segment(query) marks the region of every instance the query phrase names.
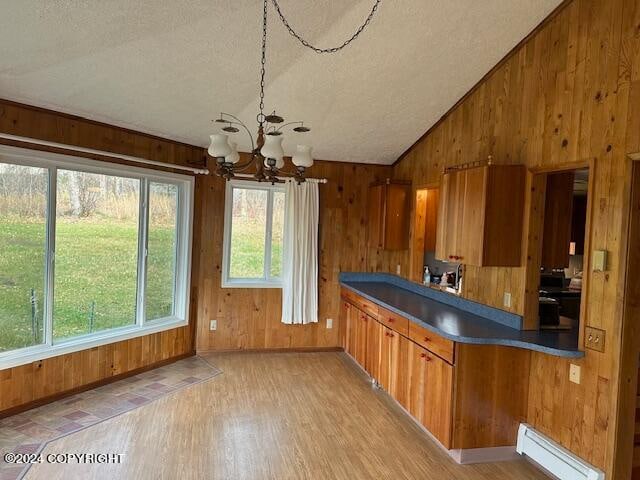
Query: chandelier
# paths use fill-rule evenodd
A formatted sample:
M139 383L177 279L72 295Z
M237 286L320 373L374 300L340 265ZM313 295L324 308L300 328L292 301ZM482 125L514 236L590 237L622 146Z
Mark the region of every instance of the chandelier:
M264 115L264 93L266 66L267 18L269 0L263 0L263 13L260 78L259 112L256 117L257 125L257 134L255 141L251 131L243 121L231 114L222 112L215 123L220 124L223 132L210 135L209 155L216 159L216 175L228 180L233 178L238 173L246 171L254 166L253 178L261 182L280 183L285 181L282 177L289 177L300 183L305 181L305 171L313 165L312 147L301 142L297 144L296 152L290 157L294 168L285 169L284 150L282 144L284 131L288 126L297 136L311 131L302 121L297 121L285 123L283 118L274 111L270 114ZM292 28L283 14L277 0L271 0L280 19L290 34L304 46L320 54L340 51L358 37L370 22L376 12L381 0L376 0L367 18L354 34L339 46L330 48L318 48L307 41ZM236 134L242 130L248 134L251 144L251 151L248 160L242 162L235 142L231 141L228 134Z

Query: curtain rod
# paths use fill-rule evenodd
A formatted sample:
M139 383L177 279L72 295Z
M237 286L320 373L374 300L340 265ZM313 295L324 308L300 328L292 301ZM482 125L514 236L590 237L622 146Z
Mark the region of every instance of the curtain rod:
M126 155L70 145L8 134L0 132L0 138L35 145L45 146L67 150L75 152L102 156L141 164L158 166L171 169L185 171L198 175L200 174L205 175L209 174L209 170L205 168L196 168L162 162Z
M324 178L305 178L305 181L308 181L312 183L316 183L323 184L328 183L328 179ZM254 179L254 175L250 174L237 173L233 175L237 178L252 179ZM280 179L281 180L291 180L291 181L295 180L294 178L290 177L283 177L277 176L276 178Z

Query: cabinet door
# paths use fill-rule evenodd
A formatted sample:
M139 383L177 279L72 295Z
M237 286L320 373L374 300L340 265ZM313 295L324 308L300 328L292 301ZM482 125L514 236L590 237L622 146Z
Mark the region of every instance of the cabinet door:
M384 248L388 250L401 250L408 249L409 237L409 219L411 186L404 184L392 184L386 185L386 199L384 211Z
M359 318L361 313L357 308L349 304L349 307L347 311L347 321L345 337L346 345L346 352L350 355L356 360L357 344L357 331L359 322Z
M453 378L453 367L436 356L425 351L426 355L422 357L425 364L422 423L447 449L451 448L452 412Z
M409 386L408 405L407 409L412 416L423 425L424 411L424 392L426 372L426 365L425 358L427 354L427 350L412 342L409 343Z
M391 393L391 374L393 366L393 341L395 333L389 328L382 326L381 334L380 349L379 376L378 380L380 387L388 393Z
M396 400L406 409L408 409L409 401L409 391L410 387L409 380L409 345L411 342L406 338L392 331L392 360L390 386L390 394Z
M355 336L355 346L354 357L358 364L364 368L366 363L367 339L367 329L369 321L374 321L369 316L364 313L359 311L356 321Z
M348 327L350 311L352 307L351 304L346 301L342 300L341 303L340 321L339 330L340 344L343 349L348 352L348 347L349 341L348 334L349 332Z
M462 218L461 226L457 231L456 249L454 255L454 261L472 265L482 265L484 237L484 222L486 191L487 167L470 168L464 171L464 185L461 201L461 210L459 214Z
M370 187L369 186L368 211L368 246L375 248L384 248L384 225L385 207L386 185L375 185Z
M367 339L365 369L371 376L373 378L377 380L379 379L380 366L381 350L381 343L384 326L370 317L367 324Z
M453 171L442 176L442 182L437 220L436 239L436 258L443 261L452 261L455 254L456 256L458 235L462 225L462 206L464 195L465 175L465 171Z

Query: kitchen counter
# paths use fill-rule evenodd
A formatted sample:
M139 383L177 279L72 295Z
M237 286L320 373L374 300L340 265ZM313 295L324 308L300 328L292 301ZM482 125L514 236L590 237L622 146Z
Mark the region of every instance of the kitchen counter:
M389 274L352 274L346 273L341 275L340 281L342 286L383 307L416 323L421 326L455 342L474 344L499 345L522 348L567 358L579 358L585 355L578 348L578 329L559 331L523 331L508 325L515 315L430 289Z

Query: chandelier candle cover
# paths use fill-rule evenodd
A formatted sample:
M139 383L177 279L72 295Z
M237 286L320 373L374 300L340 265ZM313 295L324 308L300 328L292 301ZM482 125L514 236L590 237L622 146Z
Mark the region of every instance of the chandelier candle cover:
M264 93L266 66L266 55L268 0L263 0L263 13L261 54L259 112L256 118L258 125L257 136L255 140L249 128L236 116L223 112L215 122L225 126L221 128L224 133L216 133L210 136L209 155L215 158L217 163L216 174L228 180L254 166L253 178L259 182L281 183L285 181L282 177L292 177L298 183L304 182L306 169L313 165L312 148L305 144L298 144L296 151L291 157L291 161L294 166L294 170L285 170L284 151L282 144L285 127L289 127L297 134L309 133L310 129L301 121L284 123L284 119L275 113L264 115ZM343 49L359 36L370 22L376 12L381 0L376 0L367 18L351 37L338 46L329 48L318 48L307 41L291 27L282 12L277 0L271 0L282 22L290 34L304 46L318 53L334 53ZM238 133L241 128L249 135L251 143L250 159L241 163L236 143L229 140L227 133L232 134Z

